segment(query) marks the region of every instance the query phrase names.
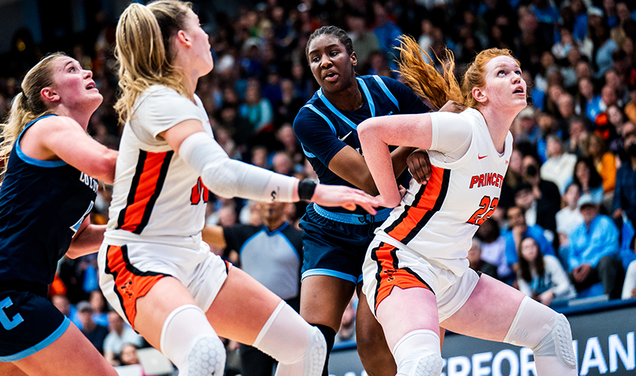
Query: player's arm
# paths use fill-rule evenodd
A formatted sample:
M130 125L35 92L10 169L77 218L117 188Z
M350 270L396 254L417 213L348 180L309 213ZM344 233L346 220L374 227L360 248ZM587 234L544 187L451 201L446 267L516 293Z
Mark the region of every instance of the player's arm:
M372 195L377 195L378 191L370 171L364 157L351 147L347 145L340 150L331 160L328 167L332 171L342 178L355 186ZM402 174L407 166L406 163L407 156L415 149L406 147L397 147L390 155L392 162L392 175L394 179Z
M370 118L361 123L357 128L363 152L366 158L366 162L375 182L381 197L382 206L394 207L399 204L401 197L393 174L394 168L393 163L389 149L389 145L398 145L415 148L430 149L432 142L432 120L430 114L418 114L414 115L396 115L385 117Z
M221 248L226 248L227 244L224 234L223 227L216 225L206 225L202 231L202 236L204 241L210 245Z
M103 240L105 229L106 231L106 225L96 225L90 223L90 216L85 218L83 222L72 241L70 246L66 254L69 257L73 259L89 254L97 252Z
M37 140L49 158L58 158L90 176L112 185L114 180L115 168L118 152L108 148L91 138L75 120L64 116L53 116L41 120L33 126L37 126Z
M199 174L206 187L216 194L226 198L239 197L260 201L296 202L300 199L307 199L325 206L341 206L349 210L355 210L357 204L362 207L370 213L375 214L376 200L363 192L346 187L338 186L328 186L306 182L301 185L298 179L279 174L229 158L225 152L211 136L204 132L202 124L199 120L185 120L159 133L187 164Z

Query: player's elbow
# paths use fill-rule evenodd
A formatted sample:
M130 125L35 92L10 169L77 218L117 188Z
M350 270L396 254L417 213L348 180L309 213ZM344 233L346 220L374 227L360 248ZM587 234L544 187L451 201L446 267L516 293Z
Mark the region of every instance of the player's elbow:
M108 184L113 184L115 176L115 170L118 153L116 151L108 149L105 153L103 153L92 167L93 171L90 175Z

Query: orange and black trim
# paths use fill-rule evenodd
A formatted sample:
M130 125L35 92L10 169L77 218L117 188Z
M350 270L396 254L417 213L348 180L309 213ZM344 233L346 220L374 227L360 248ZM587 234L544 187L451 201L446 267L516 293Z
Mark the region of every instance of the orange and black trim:
M140 150L139 156L136 169L127 200L126 207L120 211L118 219L118 228L129 231L136 234L140 234L148 223L154 206L163 186L174 151L155 153Z
M130 263L127 246L108 246L106 260L105 273L111 275L114 280L114 291L118 298L128 320L133 328L137 312L136 307L136 300L146 295L155 284L162 278L171 275L152 272L143 272L136 268Z
M387 243L381 242L378 247L372 248L371 257L377 264L376 285L373 310L377 313L377 308L382 301L389 296L392 290L395 286L405 289L415 287L425 288L434 293L431 287L419 276L411 268L399 268L399 262L397 256L397 248Z
M431 166L432 170L431 175L427 184L421 186L411 205L405 206L403 213L389 226L385 230L386 233L404 244L408 244L428 222L435 213L439 211L446 197L448 190L451 170L433 166Z

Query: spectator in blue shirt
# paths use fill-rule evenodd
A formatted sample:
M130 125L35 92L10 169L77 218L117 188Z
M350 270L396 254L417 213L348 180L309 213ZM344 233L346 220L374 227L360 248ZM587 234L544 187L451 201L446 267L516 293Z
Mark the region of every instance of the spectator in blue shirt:
M580 211L585 221L574 229L570 235L567 247L567 267L571 281L579 292L590 287L595 283L602 282L604 287L604 293L609 295L610 299L620 299L624 273L621 262L617 257L619 252L618 241L618 229L609 217L599 214L599 205L590 198L580 200Z
M555 256L555 252L551 243L544 235L545 230L541 226L535 225L527 226L524 209L516 206L508 208L507 215L509 221L508 230L503 236L506 242L505 249L506 259L509 265L512 265L515 271L518 260L517 250L522 239L529 237L533 238L536 242L543 255L550 255Z

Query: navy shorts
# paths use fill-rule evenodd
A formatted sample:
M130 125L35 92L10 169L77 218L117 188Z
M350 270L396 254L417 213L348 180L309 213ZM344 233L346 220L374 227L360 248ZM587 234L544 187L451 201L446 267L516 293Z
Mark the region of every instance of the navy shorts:
M376 216L332 212L310 203L307 207L305 215L301 219L299 224L303 231L303 251L304 255L302 271L302 278L314 275L327 275L350 281L357 284L362 281L362 266L367 249L374 236L375 229L381 225L390 212L390 209L385 209Z
M0 362L10 362L22 359L48 346L60 337L70 325L70 320L66 317L47 299L30 291L20 291L10 290L8 291L0 291Z

